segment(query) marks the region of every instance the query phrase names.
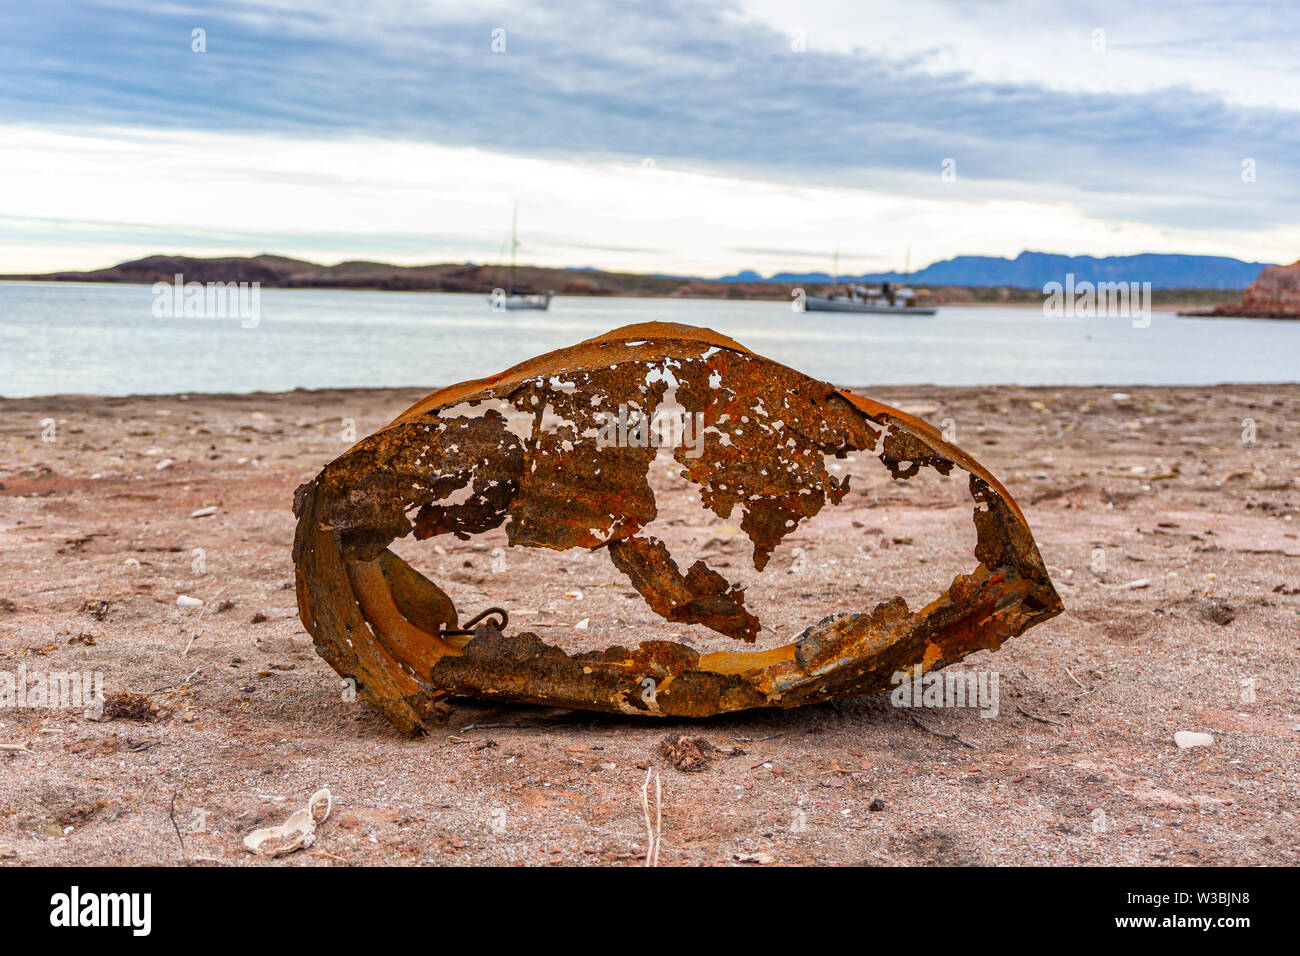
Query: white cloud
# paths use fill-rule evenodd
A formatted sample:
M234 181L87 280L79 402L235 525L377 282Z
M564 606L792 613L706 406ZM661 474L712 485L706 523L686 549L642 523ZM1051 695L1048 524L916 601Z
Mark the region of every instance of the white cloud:
M1002 3L979 3L968 0L799 0L739 0L744 17L789 34L802 30L809 50L842 53L857 52L888 59L917 58L917 68L933 74L960 72L982 81L1025 84L1068 92L1143 93L1179 86L1218 95L1234 105L1300 110L1300 60L1295 57L1294 7L1267 3L1208 3L1197 0L1151 4L1065 0L1018 0Z
M307 139L173 131L105 129L67 133L27 127L0 127L0 181L24 184L0 199L0 273L97 268L147 253L246 254L268 251L325 261L366 258L408 263L500 259L514 199L520 204L522 262L713 276L749 267L763 272L828 270L838 246L843 272L901 268L910 247L912 267L962 253L1014 256L1027 246L1044 251L1099 255L1154 251L1220 254L1289 262L1300 242L1296 228L1225 235L1090 218L1049 190L1016 192L998 183L973 184L962 190L936 188L937 176L912 181L911 193L833 187L815 188L629 163L528 158L484 150L369 138Z

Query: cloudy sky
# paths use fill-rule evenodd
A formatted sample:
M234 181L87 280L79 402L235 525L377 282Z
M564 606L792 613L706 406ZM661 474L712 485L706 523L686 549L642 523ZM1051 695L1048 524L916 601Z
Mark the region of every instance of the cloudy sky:
M504 253L513 202L519 202L522 261L689 274L828 270L837 247L844 272L912 267L959 254L1190 252L1287 263L1300 257L1300 19L1283 2L1071 2L755 0L658 0L642 3L373 0L279 0L217 3L145 0L0 1L0 273L96 267L155 252L213 255L271 251L329 262L358 257L400 262L498 261ZM202 30L207 52L194 52L194 30Z

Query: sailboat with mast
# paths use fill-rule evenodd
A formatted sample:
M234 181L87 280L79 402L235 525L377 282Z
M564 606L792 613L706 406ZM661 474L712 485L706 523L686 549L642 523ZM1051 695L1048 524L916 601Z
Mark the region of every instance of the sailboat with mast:
M548 310L550 302L554 294L553 290L542 293L522 293L516 290L516 254L519 244L517 237L518 203L516 202L513 209L511 237L511 257L507 287L494 289L488 300L494 310Z

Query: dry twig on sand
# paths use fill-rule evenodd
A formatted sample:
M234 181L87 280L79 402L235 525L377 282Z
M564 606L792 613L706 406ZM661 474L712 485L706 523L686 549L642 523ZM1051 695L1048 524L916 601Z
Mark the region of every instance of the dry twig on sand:
M1044 723L1056 726L1064 726L1061 722L1039 716L1029 712L1019 705L1017 705L1017 711L1028 718Z
M927 726L917 717L913 715L912 720L917 726L928 733L941 738L953 741L970 749L979 749L978 746L962 738L956 734L948 734L933 729Z
M170 802L169 811L169 817L177 836L181 851L182 860L183 864L187 862L185 849L183 840L175 814L175 806L178 793L173 791Z
M662 799L661 782L658 774L652 768L647 770L647 776L641 791L641 799L648 840L645 866L650 867L657 866L658 862L662 828ZM655 811L653 824L651 818L648 796L649 784L653 774L655 785Z
M1098 689L1095 686L1090 688L1086 686L1075 677L1068 667L1064 667L1065 671L1072 681L1085 692L1079 695L1075 695L1073 699L1077 700L1087 696L1093 693Z

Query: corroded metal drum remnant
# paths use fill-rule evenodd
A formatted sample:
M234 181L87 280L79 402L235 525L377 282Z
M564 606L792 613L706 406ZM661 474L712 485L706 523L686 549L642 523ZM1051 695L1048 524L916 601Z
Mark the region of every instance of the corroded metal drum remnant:
M939 668L1002 642L1063 610L1022 513L997 479L928 424L910 415L800 374L709 330L664 323L633 325L534 359L495 376L438 390L350 449L297 491L295 557L299 613L321 656L399 729L412 734L442 722L447 697L461 696L652 716L701 716L758 707L789 707L886 690L900 670ZM635 427L645 424L666 401L700 424L699 441L679 444L671 454L705 507L725 519L737 510L759 572L785 536L848 493L848 478L837 478L825 461L860 451L876 456L895 479L908 479L924 468L967 473L974 506L977 565L926 606L913 611L898 597L853 614L808 614L809 626L793 643L764 651L702 653L677 642L656 640L571 655L528 632L509 634L506 613L496 612L462 624L450 596L387 548L398 537L471 536L503 526L511 547L604 550L654 611L674 624L700 624L729 637L752 643L761 627L739 587L700 560L682 572L661 540L640 533L658 514L646 471L660 449L654 442L612 441L608 423L613 409L631 409Z

